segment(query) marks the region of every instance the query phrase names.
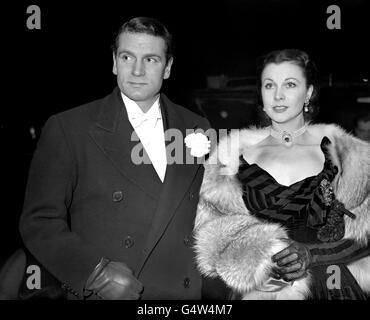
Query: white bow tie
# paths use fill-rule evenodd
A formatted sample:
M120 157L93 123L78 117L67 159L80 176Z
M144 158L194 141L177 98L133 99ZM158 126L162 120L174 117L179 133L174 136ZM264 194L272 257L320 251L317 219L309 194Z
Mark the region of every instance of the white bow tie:
M140 113L133 115L130 120L134 128L136 128L140 126L143 123L147 121L148 121L154 128L158 120L162 119L161 115L155 114L148 114L150 115L144 114L138 114Z

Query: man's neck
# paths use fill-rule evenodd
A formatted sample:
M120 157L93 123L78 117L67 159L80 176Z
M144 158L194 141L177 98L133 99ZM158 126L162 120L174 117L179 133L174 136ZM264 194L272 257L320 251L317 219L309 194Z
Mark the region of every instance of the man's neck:
M149 100L145 101L135 101L138 106L139 106L143 113L147 113L153 105L158 98L159 96L159 94L156 95L156 96Z

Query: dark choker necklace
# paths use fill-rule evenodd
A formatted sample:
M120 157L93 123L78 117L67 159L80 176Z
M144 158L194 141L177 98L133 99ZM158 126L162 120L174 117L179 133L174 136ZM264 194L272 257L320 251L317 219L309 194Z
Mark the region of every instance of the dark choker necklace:
M283 145L287 146L288 147L292 146L293 142L294 139L301 135L305 132L307 128L305 124L304 126L297 130L293 132L283 131L278 131L270 127L270 135L283 143Z

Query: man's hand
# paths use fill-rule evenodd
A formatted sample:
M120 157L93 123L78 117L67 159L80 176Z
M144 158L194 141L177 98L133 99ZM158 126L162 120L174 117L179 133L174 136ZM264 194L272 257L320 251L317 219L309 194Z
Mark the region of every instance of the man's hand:
M134 276L132 272L124 263L118 262L112 262L103 258L102 260L91 275L86 283L85 290L93 292L101 298L107 300L135 300L139 299L144 287Z
M304 244L293 241L289 246L276 254L272 257L272 261L277 263L277 267L274 268L272 272L272 276L276 278L281 278L286 281L292 281L303 277L307 274L307 270L311 264L312 258L308 247Z

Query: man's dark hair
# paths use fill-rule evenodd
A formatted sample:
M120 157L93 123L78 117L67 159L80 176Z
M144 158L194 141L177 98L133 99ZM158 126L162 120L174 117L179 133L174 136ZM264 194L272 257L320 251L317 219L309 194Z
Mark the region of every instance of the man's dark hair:
M173 55L173 37L164 25L159 21L153 18L145 17L136 17L124 23L119 29L116 34L112 49L116 56L119 44L119 38L121 34L125 32L132 33L143 33L154 36L160 37L165 41L166 47L166 62L168 62Z

